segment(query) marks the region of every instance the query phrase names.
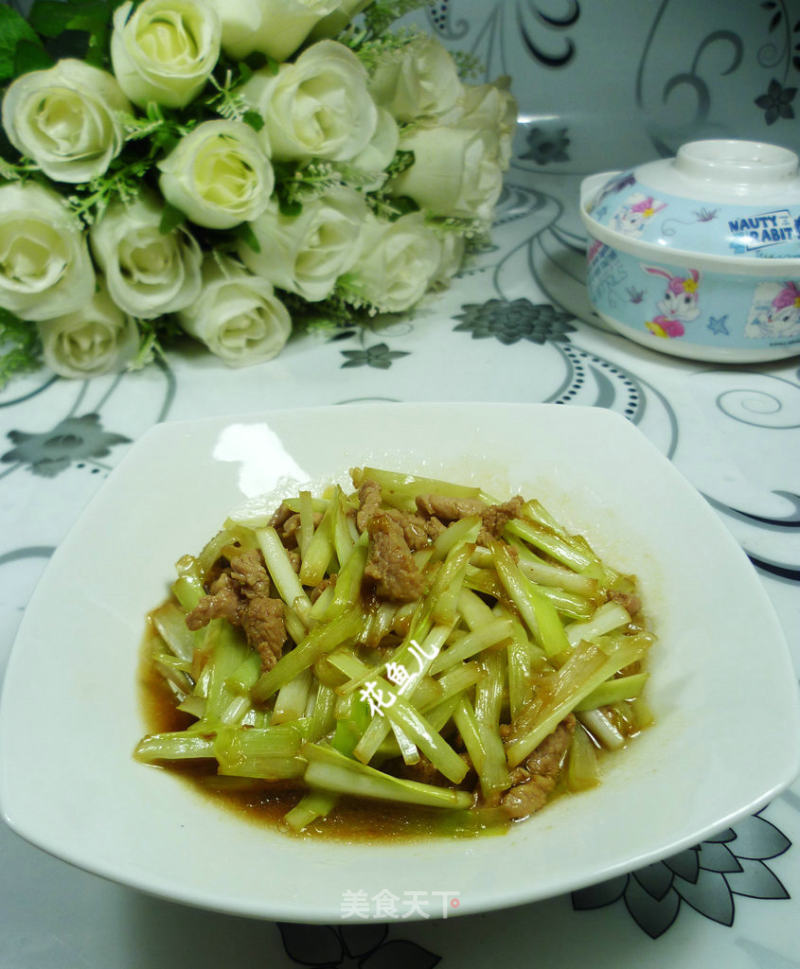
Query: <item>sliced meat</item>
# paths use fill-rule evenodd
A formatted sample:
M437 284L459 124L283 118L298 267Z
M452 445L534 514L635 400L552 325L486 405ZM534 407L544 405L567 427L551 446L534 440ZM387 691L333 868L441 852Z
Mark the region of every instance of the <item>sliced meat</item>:
M269 523L273 528L278 529L291 517L293 513L291 509L287 506L285 502L283 502L273 514Z
M367 479L362 484L358 491L359 501L359 507L356 517L356 525L359 533L364 533L370 520L380 509L382 499L380 485L372 479Z
M428 517L430 521L439 520L439 530L444 527L440 522L450 522L474 515L479 515L482 520L482 526L478 538L478 544L487 545L492 539L499 538L506 523L519 515L524 505L524 499L518 495L504 503L487 506L482 500L473 498L456 498L435 494L417 495L416 502L419 512Z
M387 514L403 529L404 539L411 550L416 551L426 547L430 544L430 530L427 521L424 517L392 508L382 508L382 498L380 485L372 479L368 479L362 483L359 492L359 509L356 516L356 523L358 530L362 533L367 530L370 520L377 514Z
M402 527L387 513L381 512L372 516L368 523L369 542L367 563L365 569L365 576L374 582L376 595L380 598L401 602L412 601L420 597L424 590L424 581L406 541Z
M309 594L309 598L313 605L325 590L331 586L335 585L339 573L331 573L330 575L322 579L317 585L310 589Z
M261 657L262 670L271 669L280 657L287 638L285 627L283 604L280 599L271 597L271 582L259 550L248 550L232 558L227 569L222 572L210 587L209 594L201 599L197 606L187 614L186 621L188 628L196 630L206 625L214 618L222 618L243 629L248 643Z
M403 763L402 759L398 761L395 769L391 771L395 776L414 781L431 785L441 785L447 782L437 769L425 755L421 755L420 759L417 763L412 765Z
M513 787L502 796L500 806L510 818L515 819L525 818L539 810L544 806L553 790L556 782L554 778L536 775L525 782Z
M269 598L271 591L271 581L266 569L261 552L257 549L250 549L230 559L230 572L232 581L237 584L242 594L249 599L256 598Z
M426 755L421 754L418 762L412 765L406 764L400 757L388 771L395 776L406 779L436 786L449 786L449 782L432 763ZM465 786L469 780L474 782L475 773L471 760L465 751L458 754L467 766L468 772L461 784Z
M525 762L525 768L529 773L556 777L562 768L567 752L571 744L576 722L574 715L570 714L556 728L528 757Z
M286 640L283 603L280 599L258 597L250 600L241 614L241 623L249 645L260 655L262 670L266 671L272 669L280 657Z
M207 625L212 619L223 618L237 625L240 603L240 599L237 588L233 584L229 571L224 571L214 581L210 587L209 594L200 599L196 607L189 612L186 617L186 625L190 630L195 631Z
M285 547L290 548L295 548L298 544L298 535L301 523L301 517L299 513L294 513L283 524L280 530L280 536ZM322 520L323 513L318 511L313 513L313 525L315 529Z
M417 515L393 510L388 512L393 519L402 527L405 540L411 550L416 551L425 548L431 543L425 519Z
M436 517L444 521L455 521L471 515L481 515L487 508L486 504L479 499L471 498L455 498L448 496L436 494L424 494L416 496L416 504L419 511L424 515L431 517Z
M425 520L425 527L429 538L433 541L443 532L445 531L447 526L437 517L431 517Z
M478 543L484 545L488 544L489 540L500 537L505 526L509 521L519 516L525 503L523 498L518 494L505 503L489 506L482 514L482 528L478 538Z
M608 595L609 601L614 601L618 603L628 612L631 617L639 612L641 608L641 601L638 595L619 591L611 591Z
M555 788L558 777L563 767L575 727L575 718L571 713L528 757L522 766L516 769L512 774L513 785L501 798L500 805L511 818L517 819L526 817L542 808Z

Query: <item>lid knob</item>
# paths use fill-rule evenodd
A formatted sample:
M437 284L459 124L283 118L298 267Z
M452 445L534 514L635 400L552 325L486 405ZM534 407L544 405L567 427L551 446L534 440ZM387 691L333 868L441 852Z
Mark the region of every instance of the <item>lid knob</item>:
M753 186L767 186L794 178L798 172L798 155L789 149L761 142L730 139L692 141L680 147L674 163L677 170L689 177L715 183L724 182L730 185Z

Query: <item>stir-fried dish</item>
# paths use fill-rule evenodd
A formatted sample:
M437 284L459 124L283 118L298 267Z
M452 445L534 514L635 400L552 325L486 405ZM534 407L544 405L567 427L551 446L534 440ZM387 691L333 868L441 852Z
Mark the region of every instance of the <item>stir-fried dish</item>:
M449 818L469 819L474 829L534 814L559 792L588 789L598 781L598 753L622 747L652 719L641 695L648 675L642 666L654 638L645 625L635 579L603 563L583 537L569 534L537 500L516 496L502 503L473 487L371 468L352 470L353 493L334 485L318 497L305 490L283 502L263 528L229 520L198 556L182 557L170 599L149 615L148 661L189 725L143 737L134 754L140 761L182 769L189 767L258 791L290 793L283 825L298 832L336 813L342 801L391 802Z

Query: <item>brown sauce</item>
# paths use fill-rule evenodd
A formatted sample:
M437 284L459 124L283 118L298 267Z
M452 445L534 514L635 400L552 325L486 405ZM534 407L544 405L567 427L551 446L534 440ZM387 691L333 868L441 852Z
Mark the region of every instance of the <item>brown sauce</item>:
M371 841L404 838L408 839L502 833L510 827L510 823L485 828L469 819L466 812L448 812L411 805L404 805L340 797L336 807L324 818L310 824L298 835L283 824L283 817L300 799L305 790L286 781L286 788L276 789L276 783L216 775L216 760L169 761L159 768L144 764L141 769L166 769L177 775L200 795L253 823L279 829L289 835L299 837L321 837L343 841ZM195 718L176 709L174 696L150 662L151 646L155 633L148 619L140 657L140 704L144 721L144 734L184 730Z
M283 823L284 815L299 802L305 788L294 782L261 781L217 775L215 759L170 762L158 767L143 764L141 769L166 769L179 776L199 794L250 822L278 830L293 837L320 837L348 842L377 841L439 837L468 837L505 834L514 824L531 822L531 817L518 820L498 820L495 813L487 824L476 812L465 811L452 812L406 804L340 797L334 809L325 817L310 824L299 834ZM194 717L176 709L174 695L151 664L152 642L157 635L149 616L140 656L140 700L146 734L183 730L194 721ZM536 815L548 810L554 802L572 794L565 785L563 770L547 804ZM603 769L621 751L598 750Z

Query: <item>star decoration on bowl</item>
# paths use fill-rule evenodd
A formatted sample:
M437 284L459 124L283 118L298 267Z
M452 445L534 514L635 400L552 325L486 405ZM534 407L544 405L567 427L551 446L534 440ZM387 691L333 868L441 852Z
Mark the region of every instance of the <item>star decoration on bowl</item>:
M728 318L728 314L725 314L719 317L710 316L709 319L708 328L714 335L729 335L730 332L727 325Z

